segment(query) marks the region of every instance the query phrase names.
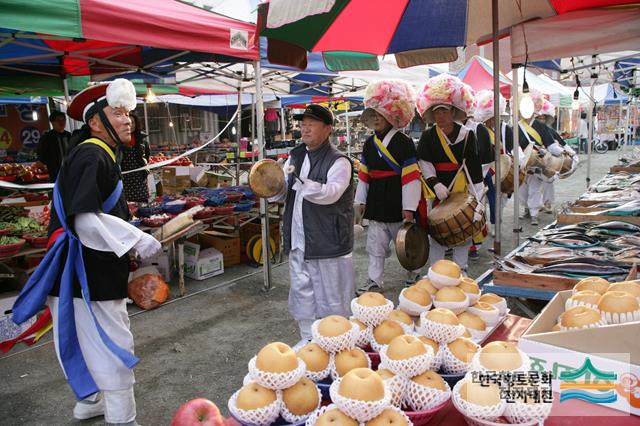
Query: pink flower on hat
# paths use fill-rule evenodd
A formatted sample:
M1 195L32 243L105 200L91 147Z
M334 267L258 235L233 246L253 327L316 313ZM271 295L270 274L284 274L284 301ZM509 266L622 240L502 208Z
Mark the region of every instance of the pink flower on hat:
M465 113L467 103L472 102L470 98L470 94L465 95L461 80L457 77L444 73L428 80L416 99L416 106L422 118L428 121L433 122L431 110L434 106L443 104L452 106Z
M396 128L406 127L410 123L413 118L415 113L414 92L411 86L404 81L395 79L389 79L370 83L366 90L364 98L365 111L363 113L362 119L366 123L370 117L366 110L370 109L374 110L380 114Z
M538 113L540 115L547 115L553 117L555 117L555 107L549 100L545 99L544 99L542 108L541 109Z
M494 117L494 94L492 90L486 90L486 89L478 92L476 96L477 105L473 114L475 120L479 122L483 122L493 117ZM499 97L500 107L500 111L502 114L505 110L506 104L504 97L500 95Z

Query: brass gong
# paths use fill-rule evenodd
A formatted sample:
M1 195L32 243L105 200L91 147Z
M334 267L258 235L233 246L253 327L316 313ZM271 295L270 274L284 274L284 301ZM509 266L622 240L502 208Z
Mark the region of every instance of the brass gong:
M282 167L275 161L271 159L264 159L255 163L250 170L249 179L249 184L251 189L258 197L265 198L270 198L280 193L284 187L285 183L285 176Z
M427 234L424 229L414 223L404 223L398 232L395 241L396 254L401 265L406 269L410 271L416 270L421 268L427 263L429 255L429 243Z

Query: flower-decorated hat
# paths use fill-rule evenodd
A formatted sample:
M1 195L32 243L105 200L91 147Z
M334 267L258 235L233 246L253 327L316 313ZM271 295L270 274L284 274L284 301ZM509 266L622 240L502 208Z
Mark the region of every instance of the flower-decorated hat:
M435 122L433 114L433 109L441 105L453 106L454 120L459 121L464 120L466 108L464 100L463 86L461 80L457 77L444 73L428 79L421 92L417 95L416 104L419 113L423 120L431 123Z
M555 111L555 107L549 100L545 99L544 98L543 105L540 111L536 111L538 115L544 115L552 117L555 117L556 113Z
M462 92L461 107L467 116L471 116L474 112L477 105L476 91L469 85L465 82L461 82L462 86Z
M486 89L478 92L476 96L477 105L473 115L475 120L479 122L484 122L494 117L494 94L492 90L486 90ZM506 101L502 95L500 95L499 98L500 107L499 105L500 115L504 114L506 107Z
M415 115L415 93L412 87L404 81L395 79L388 79L370 83L365 91L364 102L365 109L361 117L364 124L371 129L371 123L374 116L373 111L377 112L381 115L395 128L402 128L407 126L411 121Z
M529 93L533 101L534 105L534 114L539 114L543 107L545 99L543 94L539 91L536 89L530 89Z
M136 108L136 92L133 84L128 80L119 78L109 83L96 84L83 90L76 95L72 100L67 111L68 116L78 121L86 122L99 111L108 106L115 108L122 107L130 111Z

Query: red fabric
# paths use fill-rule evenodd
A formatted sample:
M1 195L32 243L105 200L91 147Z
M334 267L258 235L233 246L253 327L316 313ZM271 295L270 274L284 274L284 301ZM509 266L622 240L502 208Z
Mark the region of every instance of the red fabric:
M436 171L447 172L456 171L460 168L459 164L457 164L449 162L441 162L437 163L434 163L434 167Z
M421 179L420 178L421 174L419 170L416 170L403 176L401 180L403 186L415 180Z
M47 35L42 35L44 44L60 52L66 52L62 59L62 64L65 73L70 75L79 76L122 72L128 69L126 66L119 67L111 65L96 63L89 64L90 58L102 58L125 65L138 66L142 66L141 48L121 45L102 41L90 40L81 42L68 40L54 40L46 39ZM72 57L68 56L73 54L87 58Z
M26 330L18 336L13 339L8 340L0 343L0 351L5 353L12 349L16 344L22 341L23 342L30 346L34 343L34 339L28 339L26 338L36 333L40 330L47 326L52 319L50 309L47 307L42 315Z
M358 174L359 179L363 182L366 183L368 183L370 178L369 174L361 171L359 171Z
M582 10L592 8L597 8L617 5L637 3L637 0L551 0L551 4L558 14L566 13L575 10Z
M484 89L493 91L493 77L482 65L477 58L474 58L471 63L462 81L470 85L474 90L479 91ZM500 93L508 99L510 98L511 86L508 84L500 82Z
M311 50L318 52L335 51L347 51L367 53L379 55L385 54L407 5L408 0L397 0L393 1L383 0L351 0ZM346 34L354 34L358 36L345 37Z
M426 230L428 229L428 224L427 220L428 212L428 207L426 198L422 195L419 202L417 210L418 215L417 222L419 226Z
M59 236L63 233L64 233L64 229L61 227L59 228L57 228L51 235L48 242L47 246L47 250L51 248Z
M256 32L256 25L235 20L174 0L158 0L151 2L147 0L132 0L115 2L111 0L79 0L84 38L161 48L214 53L238 58L259 60ZM248 44L247 49L231 47L232 29L246 32Z
M369 175L371 179L379 179L398 175L399 174L394 171L378 170L369 170Z

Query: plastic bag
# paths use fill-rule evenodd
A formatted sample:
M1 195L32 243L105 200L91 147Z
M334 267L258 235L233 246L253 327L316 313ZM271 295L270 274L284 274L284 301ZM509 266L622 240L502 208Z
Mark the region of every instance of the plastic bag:
M169 296L169 287L160 274L143 274L135 278L128 283L128 297L133 300L136 305L145 310L148 310L156 308L167 300Z

